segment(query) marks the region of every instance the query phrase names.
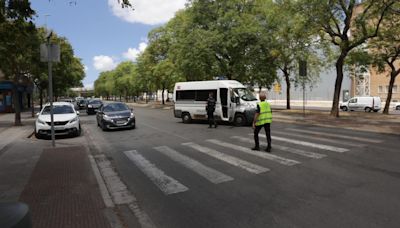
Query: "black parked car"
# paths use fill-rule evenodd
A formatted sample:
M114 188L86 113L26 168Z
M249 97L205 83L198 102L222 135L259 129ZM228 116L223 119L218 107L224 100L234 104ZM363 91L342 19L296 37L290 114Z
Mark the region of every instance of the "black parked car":
M87 106L88 100L86 99L82 99L77 102L78 109L85 109Z
M87 102L86 111L88 115L93 114L95 114L103 103L102 102L101 100L96 99L92 99Z
M126 104L120 102L111 103L105 104L100 108L96 115L97 125L103 129L101 130L115 129L124 128L128 128L132 129L135 128L135 116L133 110L129 108Z

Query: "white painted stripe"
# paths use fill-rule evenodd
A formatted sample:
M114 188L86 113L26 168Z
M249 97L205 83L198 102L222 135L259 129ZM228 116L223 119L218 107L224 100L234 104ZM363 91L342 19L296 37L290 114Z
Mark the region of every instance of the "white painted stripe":
M115 206L112 200L105 183L104 182L103 178L101 176L100 172L96 163L95 160L92 155L89 155L89 158L93 172L94 172L97 182L99 186L102 197L106 207L108 207L112 208Z
M284 138L276 136L271 136L271 137L273 140L282 141L294 144L311 147L321 149L330 151L335 152L341 153L349 151L349 150L345 148L341 148L327 145L319 144L308 142L297 140ZM260 137L266 138L266 136L264 135L260 135ZM254 134L249 134L252 135Z
M315 131L299 129L287 128L287 130L304 133L307 133L315 135L327 136L331 137L340 138L348 140L354 140L363 142L374 143L382 143L382 140L373 139L369 138L364 138L352 136L344 135L333 134L324 132Z
M187 142L189 143L183 143L182 145L190 147L198 151L225 162L237 167L239 167L249 172L257 174L265 172L270 171L270 169L254 164L238 158L228 155L212 149L205 147L199 145L191 142Z
M139 206L136 199L135 200L133 203L128 204L128 206L130 209L138 219L138 220L140 224L141 228L156 228L156 226L150 218L147 213L144 212Z
M164 192L167 195L186 191L189 189L180 183L178 181L167 175L161 170L159 169L136 151L135 149L131 151L124 151L125 155L148 177L151 179L154 184L158 186L160 190Z
M275 132L273 133L282 134L285 136L291 136L301 138L311 139L310 138L314 139L318 141L330 143L342 145L356 147L363 147L367 145L363 144L362 144L345 141L344 140L340 141L326 138L321 138L321 137L316 135L314 136L306 135L302 134L302 135L286 132L273 131Z
M322 154L318 153L310 152L298 149L274 144L273 148L276 149L296 154L307 157L316 159L320 159L326 157L327 155ZM233 138L239 140L243 142L254 143L254 140L252 139L247 138L238 136L234 136L230 138ZM261 142L260 141L260 145L265 146L267 146L267 143Z
M248 148L224 142L214 139L209 139L205 141L207 141L224 147L225 147L240 151L249 154L280 163L281 164L290 166L298 164L301 162L293 160L284 158L279 156L264 152L256 151L254 151Z
M206 166L197 161L170 148L166 146L161 146L159 147L155 147L156 150L167 156L173 160L179 163L185 167L189 169L190 169L211 182L215 184L221 183L233 180L234 178L231 177L220 172L216 170Z

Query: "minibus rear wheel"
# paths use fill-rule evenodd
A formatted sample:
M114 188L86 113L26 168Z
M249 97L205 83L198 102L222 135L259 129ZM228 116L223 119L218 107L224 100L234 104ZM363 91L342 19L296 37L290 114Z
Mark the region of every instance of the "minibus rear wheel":
M182 122L187 124L188 123L192 122L191 121L191 117L189 113L183 113L182 116Z

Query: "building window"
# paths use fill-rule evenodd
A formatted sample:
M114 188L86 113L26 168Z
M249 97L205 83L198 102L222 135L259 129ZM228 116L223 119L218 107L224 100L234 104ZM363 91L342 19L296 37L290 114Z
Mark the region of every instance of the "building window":
M383 88L384 87L380 86L378 88L378 93L383 93Z
M392 93L398 93L398 89L397 85L394 85L392 91Z

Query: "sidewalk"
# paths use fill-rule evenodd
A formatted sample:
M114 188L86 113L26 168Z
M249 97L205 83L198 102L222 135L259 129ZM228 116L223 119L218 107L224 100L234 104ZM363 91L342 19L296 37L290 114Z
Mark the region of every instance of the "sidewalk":
M304 117L302 110L274 110L273 116L275 121L280 122L302 124L313 125L334 128L342 128L352 130L392 134L396 134L400 135L400 115L384 115L380 113L351 112L340 112L340 117L338 118L332 117L328 111L311 110L306 110Z
M96 179L93 174L85 147L81 146L75 147L64 147L44 149L44 150L35 168L32 173L29 181L22 193L20 197L20 201L27 203L31 211L33 226L43 228L50 227L72 227L81 228L92 227L101 228L110 226L102 210L106 207L105 206L98 187Z
M21 114L22 126L14 126L14 114L0 114L0 202L14 202L18 201L26 203L30 209L33 227L54 227L61 228L80 227L84 228L89 227L111 227L112 219L112 209L106 208L88 156L89 154L87 147L74 145L85 145L86 140L82 138L76 138L57 141L57 148L51 148L51 140L39 140L27 137L33 133L35 117L31 118L31 112L25 112Z

